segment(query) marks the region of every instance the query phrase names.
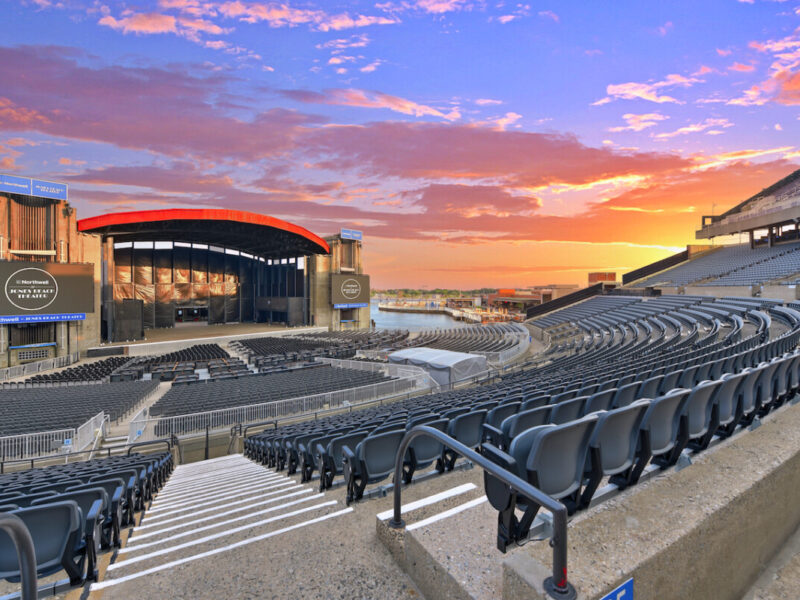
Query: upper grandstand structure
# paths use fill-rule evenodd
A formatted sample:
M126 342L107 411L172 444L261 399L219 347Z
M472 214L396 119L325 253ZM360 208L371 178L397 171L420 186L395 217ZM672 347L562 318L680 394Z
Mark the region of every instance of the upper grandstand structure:
M743 233L749 233L751 247L757 241L754 234L759 230L768 230L766 243L771 244L773 236L785 226L792 226L797 232L797 225L800 220L800 169L740 203L720 215L703 216L701 229L696 232L697 239L710 239L721 236Z

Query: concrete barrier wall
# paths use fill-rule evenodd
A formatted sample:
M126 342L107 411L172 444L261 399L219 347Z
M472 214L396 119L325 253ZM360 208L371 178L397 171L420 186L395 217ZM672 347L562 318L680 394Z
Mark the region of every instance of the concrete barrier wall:
M683 292L687 295L709 296L722 298L723 297L752 297L752 288L749 286L686 286Z
M577 519L569 526L569 578L582 600L597 600L632 577L636 600L739 599L755 580L758 574L800 524L800 406L790 406L771 414L757 430L738 433L731 439L696 457L692 465L678 472L671 472L635 487ZM540 582L551 566L552 551L546 542L532 542L514 553L504 562L503 599L542 598Z

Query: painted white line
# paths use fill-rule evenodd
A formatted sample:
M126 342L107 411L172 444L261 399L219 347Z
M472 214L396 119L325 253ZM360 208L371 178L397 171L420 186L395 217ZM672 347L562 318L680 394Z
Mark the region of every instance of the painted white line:
M296 485L294 481L289 480L264 486L252 486L247 490L207 499L202 502L197 502L187 501L179 505L173 506L171 510L153 515L145 514L145 521L148 523L154 520L158 520L170 516L181 513L197 508L216 505L227 502L233 499L245 496L251 496L259 492L287 486Z
M309 487L298 491L253 503L251 498L234 504L243 504L243 506L222 512L217 512L209 516L162 528L152 532L139 533L140 528L134 529L135 537L129 538L128 544L134 543L140 540L163 534L165 532L193 525L194 524L216 519L245 510L250 510L254 507L260 506L281 500L309 493L312 491ZM274 492L266 496L285 491L284 489L279 492ZM301 486L296 486L288 489L295 489ZM188 515L193 518L196 515Z
M186 501L186 499L202 499L238 490L244 487L265 484L272 484L281 481L295 481L287 478L277 477L269 478L255 477L242 480L236 480L225 483L217 488L209 489L197 488L192 492L188 492L168 498L159 502L158 504L154 503L150 511L160 511L170 506Z
M162 496L184 493L189 490L204 487L208 485L214 486L219 484L220 482L234 480L238 478L260 477L269 478L280 477L285 475L276 473L272 473L261 470L246 469L233 472L225 472L216 474L212 477L204 478L181 484L178 486L171 486L165 485L162 491Z
M184 510L178 511L181 515L155 523L146 522L135 529L135 531L140 531L143 529L151 529L154 527L162 527L166 524L193 518L199 515L204 515L210 513L215 513L220 510L223 510L231 506L235 506L239 504L248 504L257 500L278 494L282 494L291 490L295 490L302 486L298 484L292 486L279 489L265 494L257 493L253 496L249 496L240 500L219 506L214 506L200 510L193 511L188 513Z
M195 475L190 477L178 478L170 477L167 483L170 487L186 486L199 481L202 481L225 475L253 471L261 472L266 475L276 474L276 472L265 468L261 466L252 464L246 465L239 465Z
M231 536L236 533L253 529L273 522L278 520L285 519L318 509L337 504L333 500L300 509L256 522L234 528L215 534L159 550L144 555L113 563L108 566L107 571L114 570L139 562L151 559L221 538Z
M191 530L150 542L134 545L129 545L119 550L119 554L138 551L148 547L161 545L181 538L217 528L256 517L265 514L276 511L309 501L322 498L325 494L317 494L258 511L252 511L247 514L222 521L201 527L197 527ZM205 520L214 520L216 516ZM157 533L162 533L165 531L161 531Z
M445 491L407 504L401 507L401 514L403 514L429 505L467 492L477 488L476 484L468 483ZM393 510L388 510L375 515L380 520L387 520L393 516Z
M407 530L411 531L431 524L449 517L479 505L489 500L486 496L482 496L443 512L422 520L407 527Z
M237 542L233 544L162 564L152 568L118 578L92 584L89 591L94 591L102 589L165 570L193 561L225 552L270 538L296 529L341 516L354 511L353 506L307 521Z
M207 493L199 491L195 494L191 494L177 498L161 505L151 507L148 511L149 515L157 514L183 506L190 505L195 506L214 501L221 498L229 498L244 491L249 491L282 485L293 484L296 482L290 479L276 479L266 481L258 480L250 481L224 487L222 489Z

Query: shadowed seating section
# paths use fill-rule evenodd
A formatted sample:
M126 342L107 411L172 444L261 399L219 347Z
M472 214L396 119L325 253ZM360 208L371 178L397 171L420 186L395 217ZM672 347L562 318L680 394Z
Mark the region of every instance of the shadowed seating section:
M423 347L460 352L500 352L511 348L520 343L521 337L527 338L528 331L520 325L512 323L499 323L488 325L473 325L443 330L423 331L398 347Z
M44 577L65 571L71 585L81 585L86 580L98 580L97 551L120 547L120 527L134 524L135 512L142 511L155 492L163 486L173 469L172 453L166 453L147 455L139 454L55 465L0 475L0 510L20 517L29 529L34 543L38 577ZM16 583L20 576L15 546L7 535L0 535L0 577Z
M102 411L106 412L111 420L115 421L131 411L145 396L153 391L157 384L153 382L144 381L47 388L13 389L0 390L0 404L3 408L3 417L0 421L0 436L4 436L78 427Z

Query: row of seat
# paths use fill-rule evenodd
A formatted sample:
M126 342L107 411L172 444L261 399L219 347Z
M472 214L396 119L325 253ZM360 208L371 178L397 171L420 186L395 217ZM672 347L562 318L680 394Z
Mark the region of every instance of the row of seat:
M168 452L156 455L133 455L57 465L40 469L34 469L0 476L0 511L17 515L28 528L34 543L37 577L44 577L65 570L72 585L81 585L86 579L98 580L97 552L113 550L121 545L120 529L134 522L135 512L144 510L145 505L164 484L173 469L172 454ZM7 536L0 536L0 577L12 582L19 581L20 575L15 546Z

